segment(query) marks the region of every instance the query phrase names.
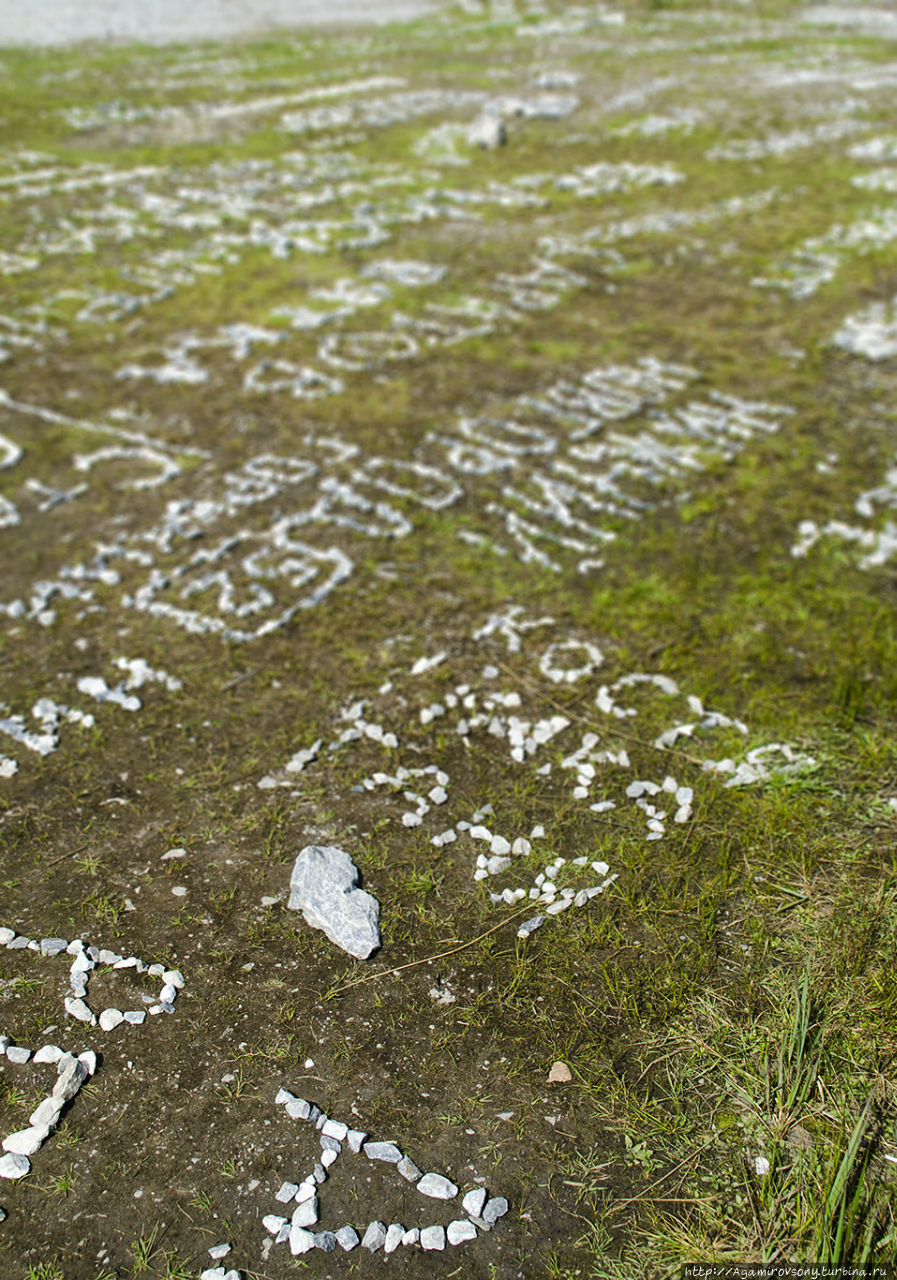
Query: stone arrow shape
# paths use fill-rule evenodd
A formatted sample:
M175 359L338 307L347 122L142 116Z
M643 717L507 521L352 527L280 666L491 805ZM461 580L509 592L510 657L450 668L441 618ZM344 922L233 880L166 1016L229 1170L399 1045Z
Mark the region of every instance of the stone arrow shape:
M425 1250L444 1250L447 1244L454 1246L477 1238L478 1230L488 1232L509 1209L505 1197L489 1197L484 1187L472 1189L461 1202L465 1214L445 1227L437 1224L407 1229L399 1223L370 1222L362 1234L350 1223L334 1231L318 1229L322 1188L345 1143L354 1154L366 1156L370 1161L394 1166L397 1173L426 1197L447 1202L456 1198L460 1189L445 1176L435 1173L424 1173L392 1142L367 1141L368 1135L326 1115L318 1106L281 1088L276 1097L275 1104L284 1106L289 1117L315 1125L320 1137L321 1156L302 1183L284 1182L275 1195L281 1211L265 1215L262 1223L278 1243L288 1243L294 1257L316 1249L330 1253L338 1247L347 1252L359 1246L389 1254L401 1245L418 1246Z

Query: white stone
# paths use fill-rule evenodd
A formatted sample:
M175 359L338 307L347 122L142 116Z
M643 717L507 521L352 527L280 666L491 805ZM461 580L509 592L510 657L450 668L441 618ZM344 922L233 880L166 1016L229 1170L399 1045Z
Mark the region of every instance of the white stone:
M63 1050L57 1046L53 1045L47 1045L40 1048L35 1054L33 1060L35 1064L55 1064L63 1057Z
M425 1250L435 1250L442 1251L445 1247L446 1237L444 1227L435 1225L422 1229L420 1233L420 1241L421 1247Z
M290 1230L289 1237L289 1247L294 1257L308 1252L315 1247L315 1238L314 1234L300 1227L293 1226Z
M434 1173L427 1173L416 1183L416 1187L419 1192L429 1197L444 1200L450 1200L458 1194L458 1188L448 1179L442 1175Z
M378 1221L372 1221L368 1226L362 1239L361 1243L363 1247L368 1249L373 1253L379 1250L384 1245L387 1238L387 1230L384 1224Z
M466 1193L462 1201L462 1207L467 1214L474 1216L480 1215L487 1199L487 1190L481 1186Z
M84 1063L74 1058L66 1063L63 1057L58 1066L62 1068L54 1085L51 1096L68 1102L73 1098L89 1075L88 1070Z
M109 1008L102 1011L99 1017L99 1026L104 1031L111 1031L121 1023L124 1019L124 1014L116 1008Z
M0 1158L0 1178L16 1180L25 1176L31 1170L31 1162L26 1156L14 1153L8 1153Z
M80 1021L95 1025L97 1020L95 1016L87 1005L82 999L78 998L67 997L64 1002L64 1006L67 1012L73 1017Z
M479 118L470 129L467 136L468 144L486 149L495 149L505 144L507 140L507 131L503 120L498 116L487 116Z
M31 1050L21 1046L10 1045L6 1050L6 1055L9 1060L17 1065L23 1065L31 1059L32 1054Z
M353 1227L349 1225L345 1225L338 1230L335 1234L337 1242L343 1250L347 1252L357 1247L360 1242L359 1236Z
M299 1204L292 1214L291 1228L307 1228L317 1224L319 1217L319 1200L314 1196Z
M403 1159L403 1153L395 1144L384 1142L365 1142L363 1149L369 1159L397 1164Z
M446 1231L448 1243L453 1246L476 1238L477 1232L475 1225L468 1219L459 1219L450 1223Z
M4 1151L24 1156L30 1156L36 1153L49 1135L50 1130L49 1125L39 1125L15 1132L3 1140L2 1145Z
M384 1245L384 1252L389 1255L396 1250L401 1244L405 1233L405 1229L401 1224L395 1223L391 1223L386 1234Z
M33 1126L47 1126L51 1129L57 1122L64 1104L63 1099L50 1097L43 1100L29 1116L29 1123Z

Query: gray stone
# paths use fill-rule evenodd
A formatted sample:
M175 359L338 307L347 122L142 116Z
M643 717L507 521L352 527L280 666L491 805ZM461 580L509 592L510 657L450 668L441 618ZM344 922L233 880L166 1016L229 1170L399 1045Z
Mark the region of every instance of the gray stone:
M434 1225L421 1230L420 1235L420 1241L421 1247L425 1250L444 1250L446 1242L446 1236L444 1228L438 1225Z
M482 1218L490 1227L494 1225L497 1220L508 1212L509 1205L507 1199L503 1197L495 1197L489 1200L482 1212Z
M320 1138L320 1143L323 1151L333 1153L339 1155L342 1149L341 1143L323 1132Z
M386 1227L382 1222L376 1221L372 1221L368 1227L361 1242L363 1247L367 1248L373 1253L379 1250L385 1243L387 1236L387 1231Z
M316 1248L326 1253L331 1253L337 1248L337 1236L331 1231L324 1231L314 1234L314 1244Z
M6 1211L0 1207L0 1224L6 1219L7 1215Z
M354 1153L359 1153L364 1143L367 1136L366 1132L352 1129L347 1130L347 1139L350 1149Z
M286 1109L287 1113L291 1118L299 1120L307 1120L310 1114L311 1108L310 1104L305 1100L301 1098L292 1098L286 1102Z
M302 849L295 862L291 876L289 908L302 911L308 924L323 931L330 940L356 958L365 960L382 944L378 927L379 904L373 896L358 888L359 872L349 855L338 847L310 845Z
M145 1011L139 1010L137 1011L129 1011L124 1013L124 1020L132 1025L140 1025L145 1021L146 1015Z
M275 1105L285 1105L298 1100L290 1091L283 1088L280 1088L275 1098Z
M384 1252L389 1255L396 1250L402 1242L405 1232L404 1227L398 1223L391 1223L387 1231L384 1246Z
M320 1184L327 1180L327 1172L325 1167L320 1162L316 1162L314 1166L313 1176L316 1183Z
M55 956L64 953L68 944L66 940L58 938L45 938L40 941L41 954L45 956Z
M17 1065L23 1065L29 1061L32 1055L30 1050L21 1046L10 1045L6 1050L6 1055L9 1061Z
M520 925L517 932L517 937L523 939L527 937L541 926L547 918L543 915L538 915L527 920Z
M399 1162L397 1166L398 1173L409 1182L415 1183L422 1177L422 1172L414 1162L409 1157L405 1156Z
M294 1198L299 1189L298 1185L286 1180L275 1194L275 1199L279 1202L285 1204Z
M347 1252L357 1247L360 1242L358 1234L352 1226L346 1225L339 1229L335 1234L336 1240L340 1247Z
M426 1173L416 1184L416 1188L420 1193L432 1198L447 1200L451 1199L458 1194L458 1187L444 1176L433 1173Z
M448 1243L454 1246L476 1238L477 1232L475 1225L468 1219L459 1219L450 1223L446 1231Z
M0 1158L0 1178L15 1180L23 1177L31 1170L31 1162L26 1156L14 1153L9 1153Z
M462 1206L466 1214L474 1216L480 1216L487 1198L486 1188L479 1187L467 1192L462 1201Z
M398 1164L403 1158L402 1152L395 1144L386 1142L366 1142L363 1149L369 1159Z
M6 944L8 949L18 950L19 949L26 949L28 946L29 940L26 936L15 936Z

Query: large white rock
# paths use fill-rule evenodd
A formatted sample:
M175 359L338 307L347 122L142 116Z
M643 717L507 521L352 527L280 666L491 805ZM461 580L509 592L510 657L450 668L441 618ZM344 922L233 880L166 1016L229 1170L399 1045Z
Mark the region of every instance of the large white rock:
M303 912L306 921L313 927L322 930L330 940L356 958L365 960L382 944L378 925L379 903L373 896L358 888L359 872L349 855L338 847L310 845L302 850L295 861L291 877L289 907Z

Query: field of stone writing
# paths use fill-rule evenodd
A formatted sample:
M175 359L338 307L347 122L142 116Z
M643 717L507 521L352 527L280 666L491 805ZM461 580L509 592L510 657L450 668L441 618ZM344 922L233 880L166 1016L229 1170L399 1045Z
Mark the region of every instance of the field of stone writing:
M227 45L0 52L0 673L0 1269L5 1280L283 1280L294 1275L626 1280L676 1275L685 1261L897 1262L897 636L897 63L893 15L826 5L471 1L410 25L287 35Z

